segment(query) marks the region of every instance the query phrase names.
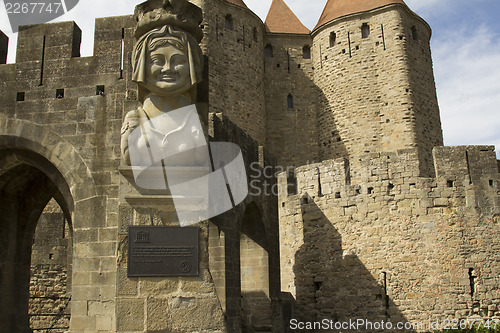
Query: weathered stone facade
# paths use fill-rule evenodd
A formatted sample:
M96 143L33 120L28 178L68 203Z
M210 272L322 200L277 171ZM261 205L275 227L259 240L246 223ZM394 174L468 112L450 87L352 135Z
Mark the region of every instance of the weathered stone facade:
M324 94L320 100L318 133L322 159L353 156L372 152L387 151L418 147L421 161L422 173L428 175L432 172L432 162L431 153L432 147L441 146L443 142L430 54L430 29L425 22L412 13L404 6L392 5L366 13L339 18L313 31L314 41L314 52L315 82ZM368 36L362 37L363 24L368 31ZM415 38L411 35L414 28Z
M407 163L419 159L416 149L401 150L390 153L375 153L359 156L359 168L347 168L347 161L340 158L298 168L296 173L298 194L287 195L287 174L280 174L280 244L282 289L291 293L296 298L296 315L303 320L310 318L333 318L344 321L354 317L379 320L425 322L431 319L453 318L462 319L475 315L485 319L499 316L500 294L498 272L498 244L499 177L493 147L438 147L434 151L437 178L424 178L419 176L418 164Z
M133 186L132 170L121 164L120 131L125 114L140 107L138 85L132 81L131 56L135 41L133 16L96 19L94 56L80 57L81 30L71 21L20 28L16 64L5 64L8 40L0 34L0 184L2 212L0 238L0 321L5 332L27 332L56 323L53 328L69 327L69 332L284 332L290 317L308 321L324 319L340 320L360 318L397 321L500 316L498 217L500 212L500 161L496 160L493 146L441 147L443 142L429 47L430 27L399 1L325 22L310 34L290 34L272 31L239 0L193 0L203 11L201 47L205 57L203 81L198 87L197 106L210 141L234 142L241 148L251 189L248 197L236 208L200 224L200 275L194 278L127 277L128 225L178 225L170 196L144 193ZM52 198L60 205L60 211L44 210ZM272 175L288 166L291 172Z

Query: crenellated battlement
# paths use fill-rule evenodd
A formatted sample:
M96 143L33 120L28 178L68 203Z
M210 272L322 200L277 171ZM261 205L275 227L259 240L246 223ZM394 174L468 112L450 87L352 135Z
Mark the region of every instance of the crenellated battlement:
M134 42L133 32L135 24L132 14L118 17L97 18L95 22L94 51L93 56L85 57L83 61L79 61L82 31L73 21L24 26L20 27L17 44L16 67L23 72L23 77L31 77L26 74L26 70L39 72L39 84L43 85L43 80L60 75L62 71L65 76L97 74L116 73L123 79L124 66L128 65ZM8 38L2 33L0 37L0 67L7 55ZM88 66L94 68L89 71ZM34 78L36 74L32 73Z
M318 309L310 306L312 300L317 304L333 304L329 307L320 308L318 317L336 316L340 320L347 320L354 313L360 316L379 318L401 318L401 310L408 321L421 321L440 317L442 312L413 311L416 303L423 307L449 309L445 315L454 318L467 318L475 313L483 317L493 317L499 314L498 241L500 206L500 176L493 146L465 146L461 147L436 147L433 151L436 178L420 177L417 149L361 155L357 160L337 159L296 168L295 177L282 173L278 175L282 288L296 298L297 317L306 318L313 316Z
M355 162L344 159L327 160L319 163L298 167L294 175L279 174L278 178L280 202L295 201L305 197L335 206L344 207L381 202L387 203L380 209L396 210L400 213L410 215L427 214L437 208L460 206L480 209L482 213L490 215L500 213L500 180L494 146L459 146L455 147L436 147L433 152L436 178L420 178L417 149L400 150L396 152L366 154L359 157ZM290 193L293 188L297 189L296 193Z

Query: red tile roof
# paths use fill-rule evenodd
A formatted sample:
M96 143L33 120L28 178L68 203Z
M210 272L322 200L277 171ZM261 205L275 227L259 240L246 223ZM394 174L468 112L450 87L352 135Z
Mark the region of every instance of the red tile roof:
M337 18L351 14L353 14L371 10L391 4L405 4L403 0L328 0L323 12L315 28L315 29L326 23L327 23Z
M281 33L304 34L309 34L310 30L301 23L301 22L283 0L273 0L273 1L265 22L266 30L272 33Z

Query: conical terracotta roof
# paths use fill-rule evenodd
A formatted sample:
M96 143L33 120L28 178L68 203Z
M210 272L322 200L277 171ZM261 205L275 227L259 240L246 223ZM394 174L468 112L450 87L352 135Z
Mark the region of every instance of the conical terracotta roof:
M315 28L314 29L337 18L348 15L368 11L391 4L405 4L403 0L328 0L323 12Z
M248 9L248 8L244 2L242 1L244 0L225 0L228 2L242 7Z
M272 33L281 33L304 34L308 34L310 33L309 29L302 24L302 23L292 11L286 4L283 0L273 0L268 14L265 22L266 30Z

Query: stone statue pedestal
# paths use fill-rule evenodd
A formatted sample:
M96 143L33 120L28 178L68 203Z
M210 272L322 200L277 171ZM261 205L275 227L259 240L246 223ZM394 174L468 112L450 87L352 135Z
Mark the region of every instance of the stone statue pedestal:
M208 220L193 225L199 228L199 276L129 277L127 273L128 262L129 226L150 226L153 234L156 227L178 227L180 223L177 216L177 210L192 211L194 215L207 209L206 193L197 192L190 196L175 197L165 185L166 172L178 182L187 181L201 177L209 173L211 169L202 167L152 167L146 172L140 167L120 166L119 215L119 230L117 304L117 332L140 331L175 331L179 332L192 331L208 331L221 333L225 332L224 318L221 307L209 269L208 244ZM157 184L156 188L141 188L136 181L137 175L140 183ZM168 247L172 244L167 241L161 246ZM208 183L206 190L208 194Z

